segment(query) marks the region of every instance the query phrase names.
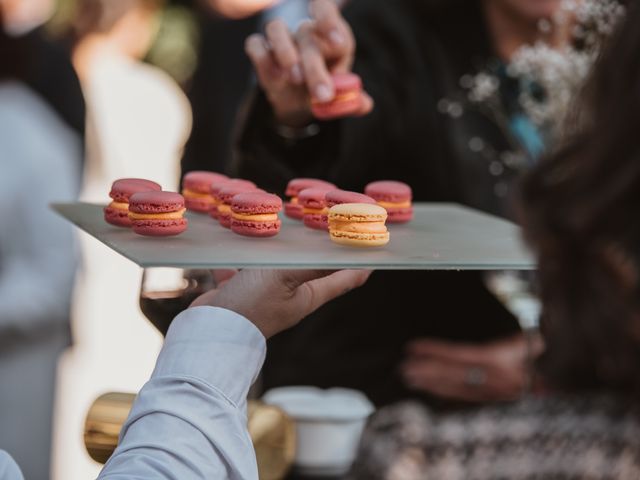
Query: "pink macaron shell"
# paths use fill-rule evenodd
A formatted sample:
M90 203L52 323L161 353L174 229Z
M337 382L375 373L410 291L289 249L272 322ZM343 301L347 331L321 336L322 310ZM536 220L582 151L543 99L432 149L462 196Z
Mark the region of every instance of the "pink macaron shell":
M199 198L189 198L187 195L185 198L185 205L188 210L200 213L210 213L212 202L205 199Z
M327 231L329 227L328 222L328 214L312 214L306 213L303 218L303 222L305 226L314 229Z
M361 193L351 191L339 190L334 190L326 193L325 199L329 208L333 206L338 204L351 203L356 203L377 204L376 200L368 196Z
M326 205L326 194L331 191L336 190L335 188L319 187L321 188L310 188L306 189L299 193L298 198L298 202L303 208L320 209L324 208Z
M214 182L210 185L210 193L214 198L218 198L220 191L226 187L239 186L243 186L257 188L256 184L254 182L247 180L234 178L230 179L221 180Z
M227 176L219 173L207 171L193 171L186 174L183 178L182 187L189 190L200 193L210 193L211 185L215 182L228 180Z
M115 201L121 203L128 203L130 196L136 193L148 191L161 191L162 187L157 183L149 180L137 178L122 178L124 179L119 179L113 182L109 196Z
M104 208L104 218L107 223L120 227L131 227L131 222L128 216L128 211L117 209L108 206Z
M231 214L219 214L218 219L220 225L225 228L229 229L231 226L231 221L232 219Z
M332 75L332 80L336 93L343 93L347 91L354 90L358 90L362 89L362 81L360 76L356 74L351 72L345 73L337 73Z
M285 195L289 197L295 197L302 191L309 188L319 188L336 189L337 187L332 183L324 180L313 178L296 178L289 181L286 190Z
M412 190L410 186L402 182L389 180L370 182L365 188L365 194L373 198L377 201L380 201L396 203L410 201L412 200Z
M263 192L265 191L254 186L241 184L230 184L227 185L219 191L217 197L220 202L230 205L233 198L237 195L241 193L250 192Z
M292 203L287 201L284 206L284 212L287 217L297 220L302 220L303 216L303 209L301 205Z
M356 97L346 100L335 101L330 103L325 103L321 104L315 103L311 105L311 110L314 117L320 120L329 120L353 115L358 113L362 107L362 96L360 95Z
M233 232L237 234L249 237L271 237L277 235L280 230L281 224L280 220L272 222L256 222L234 219L232 219L230 227Z
M129 211L137 213L149 214L160 213L166 213L175 212L185 208L185 201L183 196L175 192L169 192L163 191L157 192L143 192L132 195L129 200Z
M153 219L139 220L134 220L132 223L132 229L135 233L146 236L172 236L179 235L188 229L188 220L183 218L182 219L152 220Z
M231 208L232 212L243 214L254 215L276 213L282 210L282 200L276 195L260 191L250 192L240 193L234 196L231 201Z
M388 216L387 219L387 223L405 223L410 222L413 218L413 207L407 208L386 208Z

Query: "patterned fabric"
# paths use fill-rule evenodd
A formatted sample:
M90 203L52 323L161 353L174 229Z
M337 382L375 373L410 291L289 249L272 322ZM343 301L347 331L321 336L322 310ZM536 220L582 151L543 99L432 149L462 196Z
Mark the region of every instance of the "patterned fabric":
M365 432L358 457L349 478L355 480L474 479L478 480L499 479L640 479L640 410L632 403L606 396L584 396L580 397L560 397L530 398L513 405L487 408L461 413L434 415L419 404L407 403L382 409L372 418Z

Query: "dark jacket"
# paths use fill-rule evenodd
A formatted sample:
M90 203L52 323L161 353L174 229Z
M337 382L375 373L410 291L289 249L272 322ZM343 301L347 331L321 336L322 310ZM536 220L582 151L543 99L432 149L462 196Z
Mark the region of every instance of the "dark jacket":
M264 188L282 193L288 180L298 175L325 178L345 189L361 191L366 183L379 179L397 179L411 184L416 201L453 201L499 215L507 215L508 189L519 172L501 153L517 147L500 123L500 118L468 103L459 86L461 76L481 70L491 61L492 53L479 2L451 0L434 5L426 0L354 0L344 12L356 35L357 51L354 70L361 75L365 87L375 100L375 110L367 117L322 123L319 135L297 142L285 141L274 132L271 108L260 92L251 106L239 142L233 173L256 181ZM484 341L513 333L519 329L516 319L486 290L479 272L376 272L365 286L327 305L292 330L271 340L264 370L264 388L290 384L352 387L365 391L378 406L412 395L402 387L397 371L407 341L421 337L438 337L456 340ZM464 112L443 113L443 99L465 106ZM468 145L480 142L485 148L472 150Z

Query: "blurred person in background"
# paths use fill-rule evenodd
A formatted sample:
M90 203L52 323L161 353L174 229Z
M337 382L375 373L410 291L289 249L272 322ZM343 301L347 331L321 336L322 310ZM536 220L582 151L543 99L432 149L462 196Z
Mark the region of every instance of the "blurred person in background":
M313 0L312 19L293 34L283 21L274 21L266 27L266 34L248 37L245 49L254 64L261 88L251 105L239 138L232 174L260 181L268 189L282 193L291 177L316 177L328 180L344 189L361 191L370 180L396 179L411 184L416 201L455 202L501 216L509 216L510 184L541 154L545 138L518 105L521 84L508 76L506 66L519 48L542 39L559 48L567 44L567 36L549 21L559 10L561 0L477 0L417 1L356 0L346 4L343 15L329 0ZM315 318L272 340L263 372L264 388L290 385L345 386L365 391L378 406L415 395L433 403L433 396L456 401L495 401L517 399L527 384L528 361L538 344L522 337L518 321L485 286L482 272L388 272L376 272L366 286L315 312ZM369 95L364 94L359 117L317 123L310 113L309 94L324 101L334 98L330 72L358 72ZM463 85L482 73L496 77L498 86L490 104L472 104ZM552 27L544 31L538 27L543 20ZM425 312L418 318L411 312Z
M199 8L200 42L197 67L187 89L193 112L193 130L187 143L182 161L182 174L195 170L211 170L224 172L228 169L231 157L235 121L242 101L254 82L250 61L244 53L244 41L249 35L263 30L265 25L275 18L282 18L292 30L296 29L300 22L308 17L308 0L202 0Z
M49 36L43 26L49 19L55 10L55 0L0 0L0 4L5 11L5 21L6 33L12 37L18 37L22 39L23 44L29 44L30 58L29 63L25 66L24 81L48 103L64 121L69 126L82 137L85 129L85 105L79 81L72 65L70 51L64 43ZM82 162L84 158L79 156L78 160Z
M87 103L87 170L83 192L84 199L102 200L112 181L120 177L141 177L153 180L172 190L177 180L180 157L191 126L191 114L187 100L179 87L165 72L141 61L149 49L157 29L157 16L163 5L163 0L78 0L72 28L74 39L73 62L80 79Z
M49 203L57 201L72 201L77 195L82 147L81 138L49 103L27 83L32 61L38 61L39 52L27 38L9 36L4 29L3 15L13 7L0 1L0 125L0 214L8 223L0 229L0 448L8 451L22 466L27 479L40 480L49 479L53 403L58 356L70 343L70 303L76 264L76 258L71 226L49 209Z
M113 180L124 177L139 177L152 179L168 190L174 190L178 179L180 157L191 126L191 114L186 97L174 80L163 71L142 61L156 34L158 17L165 3L160 0L77 0L72 22L73 58L87 102L87 158L81 200L105 204ZM86 454L81 435L86 410L96 396L108 390L137 391L148 377L163 340L141 313L138 306L142 272L141 268L82 233L80 239L83 260L74 297L73 318L76 345L62 358L56 432L55 477L61 480L87 478L90 471L97 473L98 468Z
M640 203L640 144L636 130L640 120L640 63L636 61L640 50L640 7L630 3L628 17L604 51L576 109L570 129L577 131L553 157L541 161L521 183L520 216L527 238L537 258L542 305L541 330L546 348L535 367L545 385L545 392L511 405L440 416L412 403L380 409L369 422L351 480L483 478L534 479L640 479L640 225L636 219Z

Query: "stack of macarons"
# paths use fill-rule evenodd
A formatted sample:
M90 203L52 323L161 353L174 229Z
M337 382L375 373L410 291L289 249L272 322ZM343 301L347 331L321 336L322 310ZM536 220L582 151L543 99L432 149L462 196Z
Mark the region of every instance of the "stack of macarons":
M129 199L135 193L151 191L159 191L163 188L158 184L149 180L134 178L124 178L113 182L109 195L113 201L104 209L104 218L107 223L121 227L131 227L131 223L129 219Z
M343 245L359 247L373 247L386 245L389 241L390 235L385 225L387 214L386 210L381 206L369 203L342 203L330 208L328 216L330 237L333 242Z
M303 190L311 188L320 188L328 190L336 189L337 187L331 183L323 180L311 178L296 178L288 182L285 193L288 199L284 206L285 215L296 220L303 220L303 208L298 201L298 196Z
M369 183L365 188L365 194L374 199L378 204L386 209L388 214L388 222L393 223L406 223L413 219L412 194L412 190L410 186L402 182L387 180Z
M211 185L216 182L228 180L227 176L218 173L206 171L193 171L184 175L182 183L182 194L185 199L186 208L192 211L200 213L208 213L214 204L214 200L211 194Z
M186 230L188 223L184 217L185 207L185 200L183 196L175 192L155 191L148 191L133 194L129 200L129 217L134 232L146 236L167 236L178 235Z

